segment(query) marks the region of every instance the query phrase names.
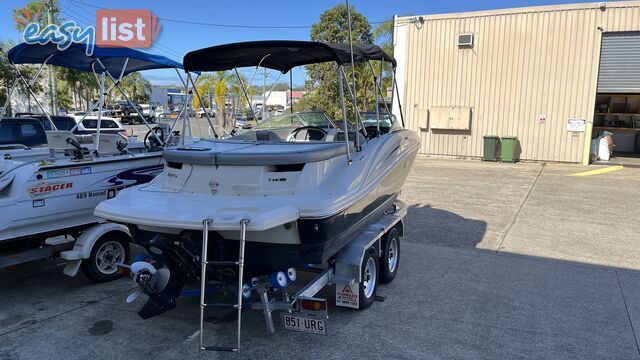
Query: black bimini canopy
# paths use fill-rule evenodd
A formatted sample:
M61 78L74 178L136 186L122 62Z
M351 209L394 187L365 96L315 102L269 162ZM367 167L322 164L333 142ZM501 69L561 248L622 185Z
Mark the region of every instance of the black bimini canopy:
M205 48L189 52L184 57L183 64L186 71L221 71L244 67L260 66L280 71L284 73L297 66L327 62L335 62L341 65L351 63L350 45L346 44L299 41L281 41L260 41L233 43ZM396 63L395 59L386 53L378 46L371 44L353 44L354 61L358 63L370 60L383 60L390 63L395 67Z

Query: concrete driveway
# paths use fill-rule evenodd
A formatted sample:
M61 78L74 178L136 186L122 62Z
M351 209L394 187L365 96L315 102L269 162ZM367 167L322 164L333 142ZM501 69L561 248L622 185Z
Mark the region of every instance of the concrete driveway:
M56 262L33 264L0 271L0 359L98 359L215 359L219 358L268 359L358 359L362 358L385 359L640 359L640 352L634 330L640 328L640 216L637 211L640 198L640 169L626 169L587 176L568 175L601 168L564 165L502 164L419 158L402 196L410 206L402 251L400 272L394 282L378 289L387 298L363 312L331 307L327 336L292 333L278 328L275 335L267 335L260 312L245 313L242 354L197 353L198 308L196 299L182 299L176 310L145 322L135 315L142 302L125 304L124 300L132 285L124 280L95 286L83 277L67 278ZM206 323L206 337L212 344L232 341L233 324L219 324L210 319Z

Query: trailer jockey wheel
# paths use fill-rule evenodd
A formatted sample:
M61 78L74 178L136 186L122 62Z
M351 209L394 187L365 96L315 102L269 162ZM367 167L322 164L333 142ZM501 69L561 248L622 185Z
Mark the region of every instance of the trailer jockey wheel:
M129 256L129 239L127 234L117 231L110 231L100 237L92 247L90 257L82 261L81 267L85 275L91 280L97 283L105 282L117 279L121 276L117 271L117 263L127 263Z
M397 229L393 227L386 235L382 245L382 253L380 259L380 283L390 283L395 277L399 268L400 254L400 237Z
M378 283L378 257L375 248L370 248L365 255L361 267L361 281L359 287L359 309L362 310L367 308L375 301Z
M159 147L163 145L162 144L153 134L157 135L158 138L163 139L164 139L164 129L160 127L156 126L151 130L146 133L144 140L144 146L148 149L154 149Z

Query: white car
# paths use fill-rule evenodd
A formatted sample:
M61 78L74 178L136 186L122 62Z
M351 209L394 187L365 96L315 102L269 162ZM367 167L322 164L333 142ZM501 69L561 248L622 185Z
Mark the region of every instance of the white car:
M123 126L117 119L110 117L104 117L103 115L101 122L101 133L118 133L126 136L127 133L125 128ZM85 117L79 125L74 133L81 134L91 134L96 132L97 128L98 119L97 115L92 114ZM72 116L77 123L79 123L83 116L83 114L76 114Z
M201 107L196 113L199 118L204 118L206 117L205 112ZM207 112L209 116L210 117L215 118L215 110L213 109L207 108Z
M151 123L155 123L156 121L156 115L155 108L152 106L148 104L139 104L138 106L140 109L142 113L141 115L149 122Z

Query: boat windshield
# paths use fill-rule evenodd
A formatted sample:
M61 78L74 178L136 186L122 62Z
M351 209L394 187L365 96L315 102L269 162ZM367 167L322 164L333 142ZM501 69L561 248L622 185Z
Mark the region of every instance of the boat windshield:
M337 127L324 112L302 112L304 113L285 114L277 116L261 121L257 125L253 127L253 130L267 130L271 129L294 128L309 126L317 127L329 130Z
M377 126L377 116L375 112L361 112L360 114L362 122L365 127ZM388 113L381 112L379 113L380 123L380 127L391 128L396 121L395 114L391 118Z

